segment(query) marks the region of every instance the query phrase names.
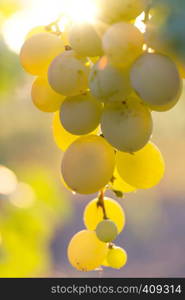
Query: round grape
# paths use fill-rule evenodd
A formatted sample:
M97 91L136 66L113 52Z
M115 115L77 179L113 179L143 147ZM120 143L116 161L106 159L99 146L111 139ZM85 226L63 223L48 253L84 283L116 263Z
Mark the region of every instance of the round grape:
M113 221L109 220L103 220L97 225L96 230L96 234L99 240L106 243L111 242L116 239L116 238L118 234L118 230L116 225Z
M107 256L107 262L110 267L117 269L119 269L125 266L127 262L127 254L125 250L119 247L115 247L115 246L111 249L109 249Z
M60 118L63 126L66 130L72 134L76 135L80 135L87 134L91 132L97 128L100 122L100 120L102 112L102 107L101 103L97 100L88 92L78 96L70 97L66 98L61 107L60 114Z
M137 97L133 96L130 96L128 101L124 101L121 103L113 103L106 106L102 114L101 127L103 135L112 146L121 151L128 152L132 153L144 147L149 140L152 133L153 125L151 114L149 110L146 105L139 101Z
M62 40L54 34L45 32L43 33L36 34L31 37L25 41L24 45L22 47L20 54L20 61L24 69L29 73L33 75L37 75L41 76L47 73L48 68L52 60L58 55L63 52L64 52L64 44Z
M81 194L91 194L97 192L106 185L107 185L111 178L112 177L115 165L115 153L113 148L107 143L105 139L99 136L89 135L77 139L68 149L64 155L62 163L62 173L64 180L69 187L74 191Z
M116 163L118 172L123 180L129 184L139 189L147 189L152 187L158 184L162 178L164 174L165 169L165 165L163 157L161 153L157 147L153 143L149 142L144 148L137 152L133 154L126 153L122 152L118 152L116 156Z
M94 231L84 230L79 232L71 239L71 240L68 247L68 259L72 266L78 270L83 271L85 272L94 270L100 266L102 262L106 257L108 249L106 244L102 242L96 237L96 233Z
M124 100L131 92L132 91L131 84L129 76L129 70L128 68L121 70L115 68L109 63L108 58L104 56L94 65L90 73L89 79L89 83L91 91L92 94L98 99L103 102L114 101L118 101L120 102Z

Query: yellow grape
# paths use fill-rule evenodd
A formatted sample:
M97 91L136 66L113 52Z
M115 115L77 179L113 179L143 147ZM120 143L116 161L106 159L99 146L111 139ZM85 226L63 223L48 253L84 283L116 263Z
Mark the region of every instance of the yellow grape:
M85 194L91 194L97 192L106 185L107 185L111 178L112 177L115 165L115 153L113 148L109 145L105 139L99 136L91 135L87 135L79 138L72 143L65 153L63 158L62 165L62 173L64 180L69 187L74 191L78 193Z
M43 33L36 34L31 37L25 41L24 45L22 47L20 54L20 60L23 67L27 72L33 75L43 75L46 73L51 62L55 57L63 52L64 52L64 44L62 40L54 34L50 33L43 32Z
M97 198L93 200L85 207L83 218L85 226L90 230L95 230L97 226L103 219L103 211L101 206L98 206L98 198ZM123 229L125 225L125 214L122 208L118 202L110 198L105 197L104 199L104 203L106 212L108 218L116 224L118 229L118 233L120 233Z
M106 256L108 251L106 243L104 243L98 240L94 231L87 230L83 230L83 231L78 232L71 240L68 247L68 259L72 266L78 270L83 271L90 271L94 270L99 267Z
M60 107L65 98L65 97L60 94L56 93L50 86L47 79L42 77L37 77L32 86L32 92L31 90L32 98L33 102L37 108L44 112L55 112L60 109Z
M52 125L53 134L54 140L57 146L63 151L65 151L78 137L77 135L73 135L64 129L64 128L61 123L60 118L60 114L58 110L54 115ZM94 134L96 134L95 135L99 133L99 128L97 128L91 133Z
M57 146L63 151L65 151L73 142L74 141L79 137L71 134L65 130L60 121L59 111L58 111L54 114L52 127L53 131L53 134L54 140Z
M143 149L132 154L122 152L118 152L116 158L117 170L121 177L129 184L139 189L147 189L152 187L158 184L162 178L164 174L165 169L165 165L163 157L161 153L157 147L153 143L149 142Z
M98 0L97 2L99 10L99 17L105 22L110 23L108 24L118 22L122 20L129 21L134 19L138 16L144 11L149 0Z
M113 267L111 268L119 269L125 266L127 262L127 254L125 250L119 247L115 247L115 246L111 249L109 249L106 260L107 260L108 266Z
M138 58L134 63L131 69L131 80L133 88L143 101L153 109L164 111L173 107L177 102L180 97L182 89L182 81L180 78L179 72L174 62L168 57L164 55L157 53L145 53Z
M130 65L138 56L142 54L142 49L144 42L144 38L141 32L132 24L124 22L119 22L121 23L112 24L106 32L103 37L103 48L106 54L110 60L114 65L119 67L123 67L126 65Z
M110 183L111 190L112 189L116 191L120 191L124 193L128 193L136 191L136 187L134 187L125 182L120 176L117 170L117 169L116 167L114 173L113 178Z

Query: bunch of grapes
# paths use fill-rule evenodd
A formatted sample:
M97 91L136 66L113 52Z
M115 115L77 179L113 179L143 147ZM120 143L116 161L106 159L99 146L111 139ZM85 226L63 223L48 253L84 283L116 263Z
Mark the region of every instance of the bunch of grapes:
M94 23L89 22L75 23L70 21L65 30L61 31L57 22L49 25L35 28L28 35L20 53L21 64L27 72L37 76L32 87L32 99L36 107L42 111L54 113L53 124L53 134L55 142L64 153L61 169L61 178L67 189L76 193L89 194L98 193L97 197L88 204L84 212L84 222L86 229L76 234L69 243L68 256L70 263L77 269L83 271L92 271L103 265L115 268L121 268L126 264L127 258L126 251L115 245L114 241L125 225L125 215L120 205L114 200L104 196L106 190L112 190L119 197L139 189L148 189L157 185L164 175L165 165L163 157L159 149L151 140L153 128L152 111L162 112L169 110L175 106L180 97L182 89L182 66L174 47L169 47L167 53L162 45L168 40L168 47L174 37L167 35L163 40L159 27L164 25L165 21L177 14L177 10L173 10L167 13L161 3L175 3L170 0L155 1L155 7L151 6L151 0L96 0L97 10L97 17ZM143 34L135 25L135 19L144 11L146 30ZM167 18L160 18L166 13ZM152 18L149 13L151 8ZM179 40L181 36L179 31Z

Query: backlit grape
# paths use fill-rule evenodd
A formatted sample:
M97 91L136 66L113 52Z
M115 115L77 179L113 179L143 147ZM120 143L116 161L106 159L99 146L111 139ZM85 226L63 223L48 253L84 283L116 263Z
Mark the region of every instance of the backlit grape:
M117 269L119 269L125 266L127 262L127 254L125 250L119 247L115 247L115 246L111 249L109 249L107 256L107 262L110 267Z
M97 225L96 230L96 234L99 240L103 242L111 242L116 239L116 238L118 234L118 230L116 225L113 221L109 220L103 220Z

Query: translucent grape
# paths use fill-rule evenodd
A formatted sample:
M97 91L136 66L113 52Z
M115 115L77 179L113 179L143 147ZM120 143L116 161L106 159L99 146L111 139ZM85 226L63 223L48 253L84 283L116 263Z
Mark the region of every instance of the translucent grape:
M32 74L33 75L42 75L46 73L51 62L55 57L64 51L64 44L62 40L60 38L53 34L44 32L39 34L34 35L25 41L20 53L20 60L23 67L27 72Z
M25 40L26 40L32 37L33 35L47 32L49 31L47 30L46 26L37 26L33 28L27 33L27 34L25 38Z
M116 239L116 238L118 234L118 230L116 225L113 221L109 220L103 220L97 225L96 230L96 234L99 240L106 243L109 242L111 242Z
M54 140L57 146L63 151L64 151L79 137L71 134L65 130L61 123L60 118L59 111L57 111L54 115L52 125L53 134Z
M80 60L75 57L71 51L65 51L67 52L63 53L55 58L51 64L49 68L48 75L48 79L51 86L55 91L62 94L66 96L75 96L82 93L86 91L88 87L88 78L89 70L87 66Z
M104 102L111 101L122 101L130 94L132 90L129 75L129 70L128 68L121 70L119 70L115 68L109 63L108 58L104 56L94 65L91 71L89 78L89 83L91 91L92 94L98 99Z
M142 52L143 42L144 44L144 38L142 34L133 24L122 22L113 25L109 27L109 28L106 32L103 37L103 48L106 54L113 64L119 67L122 67L126 65L130 65Z
M103 221L103 217L104 217L102 208L98 203L98 198L97 198L93 200L85 207L83 218L85 226L90 230L95 230L98 224L102 221ZM125 225L125 214L122 208L118 202L110 198L105 197L104 200L104 204L106 212L108 218L116 224L119 233L122 231Z
M130 185L123 180L120 176L117 170L117 168L115 168L114 174L112 180L111 178L110 187L111 189L117 191L121 191L123 193L128 193L136 191L136 188Z
M68 257L69 261L74 268L81 271L90 271L94 270L100 266L102 262L105 258L107 254L107 245L99 240L97 239L95 231L84 230L79 232L71 239L71 240L68 247Z
M138 16L145 10L146 6L149 1L147 0L98 0L99 12L99 18L100 18L105 22L109 23L113 23L118 22L123 20L127 21L135 19Z
M132 95L128 99L130 100L119 103L113 103L106 106L102 115L101 127L103 135L112 146L121 151L128 152L133 152L137 151L143 147L149 140L152 133L153 124L151 114L149 110L146 105L141 102L139 102L138 98Z
M87 134L93 131L93 130L99 126L102 110L102 106L100 102L93 97L90 93L86 93L78 96L70 97L66 98L61 107L60 116L61 121L63 126L66 130L72 134L76 135L80 135Z
M78 23L80 24L74 24L69 31L69 41L72 48L78 53L82 56L90 56L94 57L95 56L99 56L103 54L101 36L102 38L103 33L105 30L102 24Z
M166 56L159 54L155 54L147 53L139 57L133 65L131 69L131 79L132 85L136 92L143 100L146 103L153 108L161 106L161 109L167 105L172 106L179 99L181 92L182 83L180 77L177 67L171 59Z
M107 143L105 139L99 136L89 135L77 139L68 149L64 155L62 163L62 174L65 181L68 186L74 191L78 193L85 194L89 194L97 192L107 184L110 180L113 174L114 169L115 165L115 153L112 147Z
M32 86L32 90L31 95L32 93L32 98L33 102L37 108L44 112L54 112L58 110L59 110L60 107L62 102L64 101L64 96L55 92L50 86L46 78L38 77L34 82Z
M138 188L139 189L147 189L152 187L158 184L162 178L164 174L165 169L165 165L163 157L161 153L157 147L153 143L149 142L144 148L137 152L133 154L118 152L116 158L116 162L118 171L120 175L123 179L125 181L129 184Z
M110 267L117 269L119 269L125 266L127 262L127 254L125 250L119 247L114 247L108 251L107 258L107 262Z

